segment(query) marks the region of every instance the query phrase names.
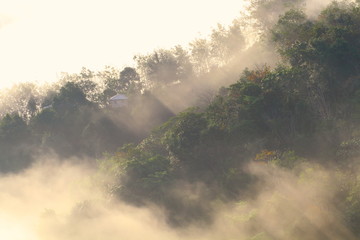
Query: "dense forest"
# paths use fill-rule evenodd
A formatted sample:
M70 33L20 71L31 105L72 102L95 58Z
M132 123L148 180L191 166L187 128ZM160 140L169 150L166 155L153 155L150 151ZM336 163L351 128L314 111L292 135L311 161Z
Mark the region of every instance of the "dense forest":
M248 6L248 11L229 26L217 25L208 37L195 39L187 46L176 46L170 49L157 49L146 55L134 56L135 66L120 69L108 66L98 73L84 67L79 74L64 73L57 82L41 86L31 83L22 83L0 92L0 171L3 176L20 174L38 164L38 159L48 156L62 162L87 163L97 170L91 174L91 183L101 189L109 206L117 201L135 208L150 208L160 212L166 228L181 234L166 239L247 239L251 240L286 239L360 239L360 1L333 2L317 12L310 11L306 1L298 0L252 0ZM84 226L91 226L90 219L98 219L98 201L90 198L79 203L66 218L69 223L87 221ZM70 233L63 229L55 231L57 236L46 239L62 239L70 236L74 239L90 238L79 229ZM108 99L120 93L128 97L127 107L112 108ZM47 219L55 219L57 209L45 211Z

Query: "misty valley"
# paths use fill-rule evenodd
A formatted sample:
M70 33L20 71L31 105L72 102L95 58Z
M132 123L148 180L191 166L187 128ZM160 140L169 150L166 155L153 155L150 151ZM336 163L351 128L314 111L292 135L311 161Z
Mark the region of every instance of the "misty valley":
M62 73L57 82L40 84L31 82L20 83L0 91L0 239L53 240L67 239L80 240L116 239L197 240L283 240L287 239L316 240L360 239L360 1L336 1L321 5L315 0L249 0L246 10L228 26L216 25L209 36L196 38L187 45L154 50L146 54L134 55L134 65L121 68L107 66L97 72L84 67L79 73Z

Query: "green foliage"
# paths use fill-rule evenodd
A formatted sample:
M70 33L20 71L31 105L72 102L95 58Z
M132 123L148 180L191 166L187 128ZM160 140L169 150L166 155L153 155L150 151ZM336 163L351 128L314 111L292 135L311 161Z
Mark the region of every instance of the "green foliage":
M294 148L298 138L311 135L311 130L314 125L310 108L307 104L294 89L296 86L288 82L289 77L298 75L295 71L291 72L281 67L271 72L267 69L251 71L245 71L239 82L230 86L228 96L218 98L213 104L209 106L207 114L211 124L216 125L222 129L225 129L234 137L244 142L254 141L259 138L265 138L267 147L272 147L277 148L278 146Z
M160 49L150 54L146 55L139 55L134 58L137 64L137 70L142 78L145 82L147 89L152 89L156 88L160 86L164 86L178 82L186 81L188 77L192 75L192 67L189 61L187 54L182 48L178 46L170 50Z
M354 138L347 141L342 142L339 147L338 152L337 154L340 159L347 159L357 157L360 152L359 153L360 147L360 141L358 138Z
M294 9L290 9L292 10L287 11L284 15L280 17L276 26L272 29L273 41L281 43L279 45L280 49L285 48L292 47L295 42L302 42L307 39L311 27L311 23L307 21L305 14L300 10Z
M45 142L46 137L54 131L58 127L57 125L59 120L55 111L54 110L49 108L50 109L45 109L31 119L30 125L35 133L39 133L38 134L43 136L43 142L44 140Z
M340 3L334 2L322 12L318 19L314 20L309 20L301 11L291 10L283 15L275 26L272 31L274 40L281 54L286 61L290 63L292 67L302 67L307 74L304 82L306 87L306 91L310 93L308 99L322 118L344 117L344 112L351 112L347 109L344 109L343 103L345 99L352 95L358 90L359 86L357 79L359 72L358 65L360 60L359 55L360 44L357 40L360 34L359 27L359 9L357 5L352 3Z
M113 187L120 196L126 200L135 203L143 203L147 201L161 201L165 194L166 187L169 183L171 178L169 174L170 170L170 161L165 157L158 155L152 155L139 149L132 145L127 145L122 148L122 151L111 157L102 161L101 164L101 168L104 169L112 175L118 177L120 186Z
M281 154L281 155L276 158L271 160L271 163L277 166L288 169L292 169L299 165L302 162L304 162L304 159L296 155L294 151L287 151L282 153Z
M83 67L79 74L64 74L58 83L43 92L39 91L32 84L23 84L11 90L15 97L6 99L14 104L6 105L1 98L0 145L0 172L19 171L33 162L33 148L53 151L63 158L76 156L97 157L106 151L110 152L98 163L99 171L111 179L106 181L109 193L134 204L157 204L164 209L169 221L174 224L185 225L193 220L209 223L214 201L237 201L244 196L254 194L247 189L254 184L261 189L262 178L249 173L246 167L249 162L262 165L264 169L278 173L292 173L299 187L306 185L334 188L334 202L340 206L340 215L355 234L360 234L357 228L360 222L360 182L357 172L360 141L357 135L360 110L360 12L358 3L332 3L316 18L309 18L299 7L304 1L266 0L253 1L251 16L259 16L255 21L261 32L270 29L271 40L284 61L272 69L267 65L243 71L238 80L227 87L222 87L217 96L213 96L214 86L209 87L210 95L200 109L192 107L175 115L169 106L171 95L179 90L197 93L195 87L202 81L232 75L224 72L235 67L234 60L244 48L243 22L235 21L228 27L218 25L208 38L197 39L191 43L188 50L179 46L169 49L159 49L149 54L135 56L136 68L126 67L121 71L109 66L97 73ZM250 208L233 213L232 222L244 224L255 222L260 216L258 209ZM129 94L129 108L117 110L106 107L109 97L121 92ZM268 200L272 210L280 211L285 203L293 210L296 202L275 192ZM298 214L295 219L286 224L282 234L292 234L300 229L302 215ZM251 239L274 239L266 230L254 227ZM309 161L317 161L319 165L334 165L334 177L320 171L321 167L314 167ZM266 8L273 10L269 16L261 16ZM180 186L184 186L184 192L177 191ZM173 98L177 104L182 104L178 98Z
M119 74L113 69L108 69L108 73L106 74L102 74L106 88L104 91L104 93L107 97L111 97L116 94L119 93L130 93L134 94L138 93L142 90L142 86L140 81L140 77L139 75L134 68L129 67L125 67ZM109 91L113 92L112 93L108 94ZM112 70L111 74L110 75L110 70Z
M360 178L358 175L354 180L348 193L348 195L346 199L346 205L345 214L346 220L348 224L352 231L358 235L360 234L359 228L358 227L360 223Z
M57 112L61 114L67 114L78 110L80 106L87 105L90 103L86 98L85 94L83 92L76 84L72 82L68 82L61 88L59 94L54 98L53 102L53 106L56 112Z
M165 141L168 148L175 156L183 160L183 161L187 161L194 153L194 148L200 144L202 131L205 129L207 124L201 113L198 113L192 111L186 112L179 115L171 121L174 121L172 128L166 133L164 141Z
M30 130L25 121L17 114L9 115L8 113L0 122L0 150L1 154L0 159L0 172L18 171L29 166L32 162L32 147L34 147L34 140Z
M272 28L281 15L285 12L292 9L297 9L303 7L305 0L294 0L290 1L286 0L250 0L249 12L252 17L257 23L257 27L261 34L265 34L266 36L268 30Z
M54 93L49 100L52 104L45 107L30 120L30 125L38 141L38 143L43 150L53 150L62 157L75 156L91 156L89 157L99 156L105 151L115 151L121 145L136 140L136 133L131 132L125 122L131 122L132 119L128 112L124 111L122 116L118 116L111 112L106 112L98 107L96 103L88 100L81 87L76 83L72 82L68 82L61 88L58 93Z

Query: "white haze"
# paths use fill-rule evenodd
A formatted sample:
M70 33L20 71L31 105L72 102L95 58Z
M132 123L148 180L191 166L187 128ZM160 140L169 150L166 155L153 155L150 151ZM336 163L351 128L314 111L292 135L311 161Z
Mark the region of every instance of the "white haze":
M9 87L13 84L23 81L41 83L58 80L62 72L74 73L80 71L83 66L95 71L102 69L107 65L114 66L120 68L134 65L133 59L134 55L147 53L159 48L170 48L179 44L185 46L195 38L207 36L217 23L230 24L232 20L240 16L246 4L246 0L207 1L203 0L191 1L174 1L158 0L154 1L138 0L134 1L98 0L90 1L80 0L74 1L16 0L12 1L0 0L0 63L2 67L0 71L0 88ZM307 8L306 12L310 15L316 15L329 1L308 0L306 4Z
M311 171L304 172L306 178L300 181L298 177L289 172L267 165L249 165L249 171L260 179L261 184L252 188L251 198L241 198L242 202L226 203L217 202L212 204L215 211L213 224L204 227L193 225L187 228L172 228L167 225L161 209L151 206L137 208L115 200L104 194L100 184L104 178L96 173L93 168L82 164L61 163L54 160L42 160L29 169L21 173L0 176L0 239L23 240L60 240L64 239L77 240L113 239L140 240L177 240L184 239L188 240L249 239L257 233L266 239L314 239L355 239L337 216L337 209L331 203L335 188L331 187L333 171L310 166ZM189 194L189 185L185 185L188 194L197 195L198 191Z
M321 179L330 179L334 171L321 169L314 170L308 177L308 182L299 182L291 172L265 166L250 166L248 171L262 179L263 185L252 189L253 198L236 203L213 203L216 210L214 223L206 228L194 226L186 229L173 229L167 225L161 209L152 206L137 208L108 197L98 183L102 176L98 176L95 169L84 164L74 164L45 159L39 161L32 167L20 173L0 176L0 239L19 240L58 240L62 239L91 240L96 239L157 240L248 239L252 237L255 230L264 231L274 239L301 239L301 233L307 232L307 239L318 239L319 234L327 239L355 239L336 215L337 209L331 202L334 190ZM214 25L226 16L230 19L234 18L239 10L225 1L212 2L204 1L181 1L180 6L163 1L144 1L125 2L119 1L122 5L116 5L114 1L101 1L101 7L94 2L78 1L72 6L70 1L63 4L38 0L32 3L18 0L4 8L6 12L0 15L0 63L3 67L0 71L0 87L21 80L37 80L46 81L54 78L59 71L77 71L83 66L95 69L104 65L116 65L127 64L134 53L151 50L157 47L171 47L179 43L186 43L193 39L198 31L203 29L202 21L206 22L206 27ZM308 1L308 14L315 14L324 2L321 1ZM297 220L299 232L284 232L293 219ZM218 11L222 12L217 19L210 21L205 17L213 15ZM221 10L220 6L230 6L232 15ZM247 58L249 62L257 62L256 56L251 55ZM174 16L179 22L168 22ZM190 33L183 33L184 29L191 29ZM5 2L1 2L0 7L6 6ZM163 6L168 6L168 11L164 10ZM125 26L117 25L125 21ZM244 63L240 67L244 67L249 63ZM105 14L107 9L112 14Z
M90 1L80 0L73 1L37 0L0 0L0 66L0 88L21 81L43 82L56 80L61 72L78 72L84 66L93 70L100 70L106 65L120 67L133 64L132 59L135 54L148 52L156 48L168 48L178 44L184 44L190 41L201 33L208 34L213 26L219 23L228 24L239 15L244 1L237 0L209 1L201 0L193 1L189 0L181 1L156 0L152 1L140 0L127 1L123 0L94 0Z

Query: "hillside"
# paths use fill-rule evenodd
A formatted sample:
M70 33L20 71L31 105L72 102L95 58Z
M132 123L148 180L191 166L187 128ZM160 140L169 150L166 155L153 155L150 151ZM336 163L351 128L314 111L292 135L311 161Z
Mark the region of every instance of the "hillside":
M252 1L247 17L237 19L229 26L218 25L207 38L193 40L188 47L176 46L171 49L157 49L147 55L135 56L136 67L126 67L121 71L111 66L97 73L85 68L78 74L64 74L57 84L49 86L39 86L29 83L18 85L1 93L0 109L2 116L0 123L0 172L5 176L20 174L39 165L38 159L50 156L60 162L91 165L96 170L91 173L91 184L101 191L106 207L102 207L96 194L77 204L64 222L79 221L79 239L84 237L82 228L113 211L119 211L117 202L134 209L150 209L163 224L164 232L169 231L172 239L358 239L360 219L360 2L333 2L315 16L309 15L303 1L294 1L287 5L286 1L274 0L270 1ZM118 92L128 96L127 107L112 108L108 100ZM276 18L262 14L264 9L277 14ZM56 209L48 213L51 220L56 214ZM56 239L63 237L58 230ZM117 228L113 222L107 226Z

